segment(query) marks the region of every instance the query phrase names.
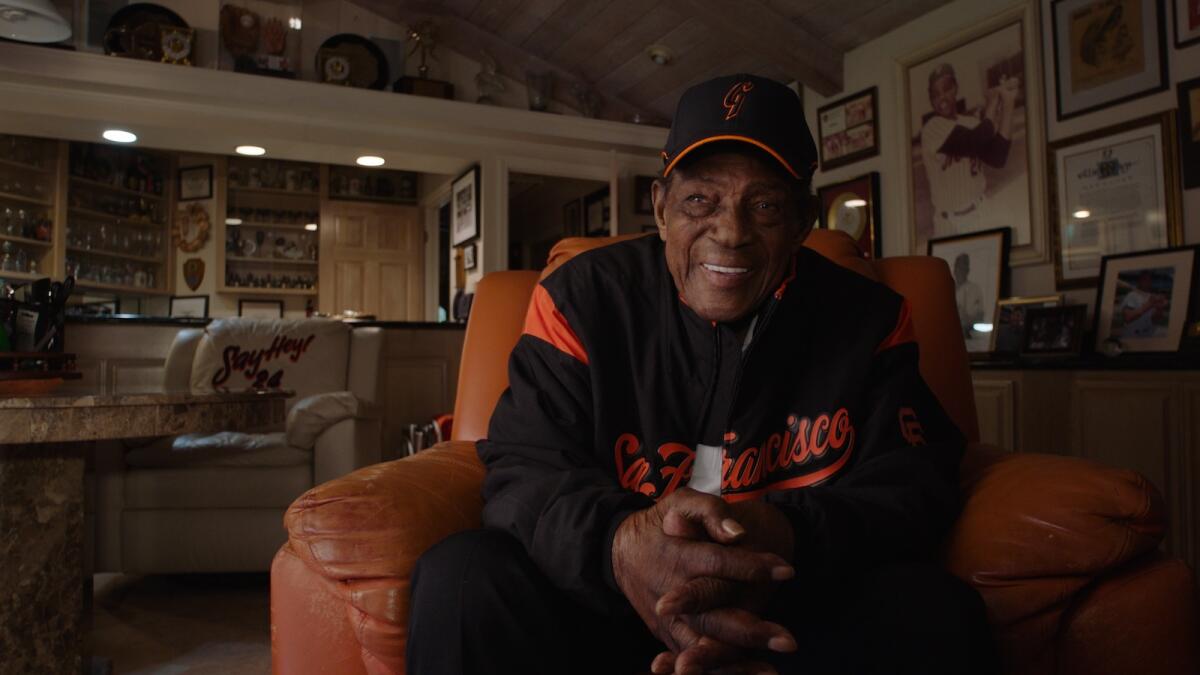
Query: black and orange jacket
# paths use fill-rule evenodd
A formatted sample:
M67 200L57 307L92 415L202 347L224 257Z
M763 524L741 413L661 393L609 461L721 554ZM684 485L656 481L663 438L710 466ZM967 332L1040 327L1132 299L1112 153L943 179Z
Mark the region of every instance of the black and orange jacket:
M760 308L749 346L744 349L732 327L703 320L681 301L665 263L663 244L655 237L642 237L579 254L535 287L524 329L509 363L510 387L500 399L478 451L486 467L483 524L512 533L555 585L596 610L613 611L624 604L612 578L610 553L613 534L624 517L687 484L697 443L723 447L722 495L726 500L764 499L781 507L794 524L798 575L842 574L883 562L929 555L957 511L956 474L964 440L918 374L918 355L907 304L893 291L803 248L795 258L790 277Z

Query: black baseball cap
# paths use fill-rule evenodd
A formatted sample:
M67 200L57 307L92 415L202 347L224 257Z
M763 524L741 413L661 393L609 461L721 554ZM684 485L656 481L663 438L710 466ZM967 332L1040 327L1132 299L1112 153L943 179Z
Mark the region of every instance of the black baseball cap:
M696 149L717 142L742 142L753 146L778 161L789 174L799 180L810 180L816 168L817 153L814 142L805 120L803 105L795 92L777 81L749 74L737 74L711 79L687 89L680 98L665 147L662 153L664 164L663 177L668 176L681 160Z

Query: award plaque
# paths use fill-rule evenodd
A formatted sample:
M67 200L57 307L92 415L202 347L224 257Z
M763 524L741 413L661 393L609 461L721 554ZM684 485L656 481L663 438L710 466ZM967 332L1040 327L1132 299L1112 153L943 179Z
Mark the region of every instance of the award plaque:
M821 208L819 226L826 229L844 231L855 240L865 258L878 258L882 256L882 244L880 235L878 194L879 190L879 173L873 172L844 182L822 187L817 191Z

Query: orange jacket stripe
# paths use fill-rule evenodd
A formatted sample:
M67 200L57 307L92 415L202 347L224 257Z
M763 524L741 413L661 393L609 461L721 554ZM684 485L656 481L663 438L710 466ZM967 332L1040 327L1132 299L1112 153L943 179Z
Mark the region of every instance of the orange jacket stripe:
M761 488L747 492L725 493L721 495L724 500L731 503L752 499L756 499L769 492L810 486L819 483L836 474L844 467L853 453L849 448L836 462L818 471L773 483Z
M663 172L664 177L668 176L678 162L685 156L696 148L709 143L726 140L735 140L755 145L769 154L782 164L793 177L800 179L800 174L776 151L762 142L749 137L738 135L717 135L702 139L690 145L676 155L665 168Z
M896 326L890 335L881 342L874 353L878 354L893 347L912 342L916 342L915 330L912 323L911 308L908 301L904 299L899 315Z
M523 333L544 340L561 351L587 365L589 361L587 353L577 335L557 308L552 298L544 286L538 284L535 288L527 313Z

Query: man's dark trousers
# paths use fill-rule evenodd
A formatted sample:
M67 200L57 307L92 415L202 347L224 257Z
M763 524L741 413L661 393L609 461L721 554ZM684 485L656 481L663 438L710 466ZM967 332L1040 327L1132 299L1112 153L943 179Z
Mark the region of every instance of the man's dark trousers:
M422 556L414 572L406 669L415 675L552 674L622 675L648 672L651 659L664 649L632 611L621 617L601 616L580 606L550 584L514 538L498 530L475 530L452 535ZM765 616L790 628L800 647L794 654L755 653L753 658L774 664L781 675L986 674L998 671L982 601L971 587L933 565L909 564L878 569L848 582L797 578L781 586Z

